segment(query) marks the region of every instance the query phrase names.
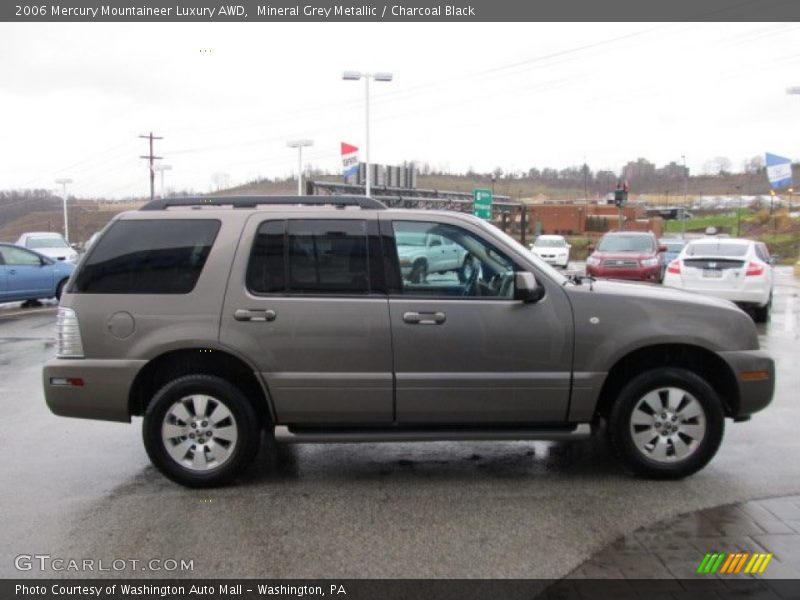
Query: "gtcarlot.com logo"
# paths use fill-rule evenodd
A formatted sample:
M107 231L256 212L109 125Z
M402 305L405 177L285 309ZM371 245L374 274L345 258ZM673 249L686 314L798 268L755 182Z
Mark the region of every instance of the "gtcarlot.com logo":
M697 574L763 574L767 566L773 557L773 553L754 553L741 552L737 553L707 553L696 570Z

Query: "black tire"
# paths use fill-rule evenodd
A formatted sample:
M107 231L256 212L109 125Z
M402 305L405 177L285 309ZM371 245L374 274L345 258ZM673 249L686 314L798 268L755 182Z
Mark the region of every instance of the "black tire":
M258 452L261 435L261 423L252 405L240 390L220 377L197 374L180 377L167 384L156 393L146 410L142 430L145 448L153 464L160 472L173 481L187 487L198 488L222 486L232 481L248 467ZM237 430L237 437L225 460L219 466L198 470L180 464L170 453L166 446L171 442L163 440L162 431L168 412L181 400L193 395L205 395L222 404L229 412ZM205 410L210 422L219 406ZM183 440L180 445L193 443L185 436L174 440ZM187 456L195 456L193 444L188 450ZM214 445L220 446L219 435L214 441ZM204 457L212 454L203 451Z
M755 307L753 311L753 318L754 322L759 323L766 323L769 321L770 317L772 301L772 295L770 294L769 300L765 306L761 307Z
M67 281L67 279L63 279L63 280L59 282L56 289L55 298L56 300L60 301L63 291Z
M417 259L414 264L411 272L409 276L409 280L413 283L424 283L427 277L428 273L428 267L426 259Z
M633 378L621 391L611 411L607 430L611 446L615 454L629 470L641 476L657 479L678 479L693 474L705 466L713 457L719 448L724 432L724 414L721 402L716 392L703 378L688 370L680 368L665 367L647 371ZM644 436L652 435L657 444L662 443L661 448L673 449L673 456L660 460L645 455L646 451L637 447L632 430L637 427L647 430L648 426L632 425L632 418L641 419L640 408L645 395L664 388L674 388L685 393L681 403L692 397L702 407L705 429L702 438L692 446L693 450L683 459L678 458L672 440L686 435L682 432L671 434L671 438L662 437L653 429ZM685 420L685 426L691 426L697 420ZM658 399L664 403L663 392ZM659 415L653 414L652 418L657 419ZM681 426L680 417L676 425Z

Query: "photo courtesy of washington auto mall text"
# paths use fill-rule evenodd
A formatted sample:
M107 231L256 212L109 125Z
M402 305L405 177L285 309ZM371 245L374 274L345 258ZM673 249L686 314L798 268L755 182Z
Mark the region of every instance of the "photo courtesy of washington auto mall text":
M800 193L800 3L777 0L559 0L121 0L0 1L0 376L0 600L177 600L339 598L354 600L548 600L737 598L798 600L800 591Z

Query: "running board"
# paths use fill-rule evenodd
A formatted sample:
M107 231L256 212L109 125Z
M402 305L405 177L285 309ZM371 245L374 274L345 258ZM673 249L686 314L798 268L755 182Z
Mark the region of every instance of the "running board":
M550 441L582 440L591 437L591 424L578 424L572 427L539 429L531 428L483 428L479 429L463 428L447 428L437 429L433 428L415 429L389 428L384 429L332 428L302 428L279 425L275 427L275 438L277 442L292 443L350 443L373 442L411 442L434 441L518 441L527 440Z

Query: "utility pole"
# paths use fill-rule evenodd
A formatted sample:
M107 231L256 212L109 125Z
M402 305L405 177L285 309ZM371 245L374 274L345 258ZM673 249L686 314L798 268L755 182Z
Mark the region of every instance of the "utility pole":
M154 156L153 151L153 140L162 140L163 137L154 136L152 132L147 135L139 135L138 138L149 139L149 155L140 156L140 158L149 159L150 185L150 200L153 201L155 196L155 184L154 186L155 175L154 160L159 160L163 157Z
M69 244L68 212L67 207L67 193L66 188L67 184L74 182L69 178L61 178L54 181L62 186L62 201L63 207L64 229L64 237Z

